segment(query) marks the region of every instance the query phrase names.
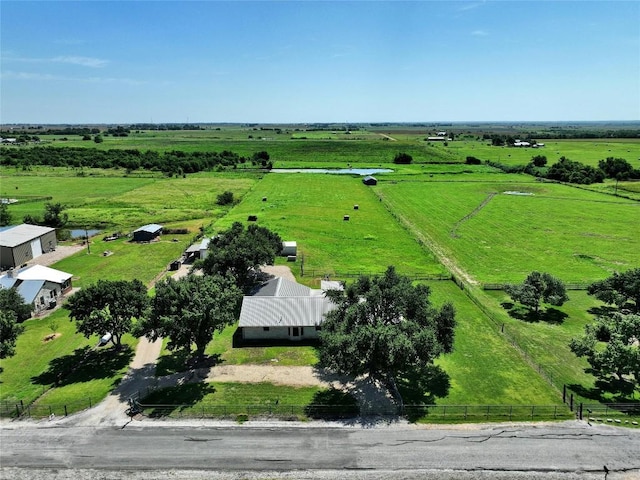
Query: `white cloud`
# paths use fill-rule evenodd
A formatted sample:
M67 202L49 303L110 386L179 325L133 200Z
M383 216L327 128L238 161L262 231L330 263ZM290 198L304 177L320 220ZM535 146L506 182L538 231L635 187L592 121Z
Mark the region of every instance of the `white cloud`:
M14 80L59 81L93 83L117 83L136 86L137 85L141 85L148 84L148 82L124 77L73 77L41 73L7 71L0 73L0 78L4 80Z
M42 63L60 63L76 65L93 68L100 68L106 66L109 62L108 60L90 57L68 55L49 58L18 57L4 54L2 57L2 62Z
M58 56L49 60L56 63L65 63L83 66L94 68L99 68L103 67L109 63L108 60L101 59L89 57L75 56Z
M470 3L465 5L463 5L457 8L457 11L466 11L474 9L484 5L485 4L484 0L483 2Z
M471 32L471 35L476 36L488 36L489 34L487 31L483 30L475 30Z

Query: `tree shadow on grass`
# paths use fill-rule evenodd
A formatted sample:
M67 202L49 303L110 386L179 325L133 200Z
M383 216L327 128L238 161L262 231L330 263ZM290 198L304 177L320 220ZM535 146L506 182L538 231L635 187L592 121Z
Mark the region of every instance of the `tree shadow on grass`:
M405 406L405 415L410 422L414 422L428 414L428 409L427 405L431 405L435 404L437 398L443 398L447 396L451 385L449 376L439 365L428 365L422 369L409 372L398 382L398 388L403 398Z
M178 412L184 412L190 409L197 403L202 401L205 396L216 392L215 387L209 383L188 383L175 387L162 389L151 393L139 401L140 405L145 411L146 415L152 418L158 418L170 416Z
M605 379L597 379L594 384L594 387L587 387L577 384L566 385L570 390L584 398L590 399L602 403L640 403L640 400L634 398L634 386L632 383L612 377ZM589 368L586 373L593 373Z
M169 375L191 369L210 367L213 367L223 362L220 354L209 355L201 359L194 359L190 353L183 350L178 350L162 356L158 360L156 366L156 375L160 377L167 375Z
M619 309L613 306L607 305L603 305L601 306L595 306L588 309L587 312L595 316L610 316L614 313L619 311Z
M561 325L568 316L567 314L553 307L549 307L538 311L537 313L534 311L521 306L515 306L508 310L509 317L530 323L537 323L542 322L554 325Z
M330 389L316 392L312 400L305 408L305 413L309 418L331 420L357 417L360 412L360 408L356 399L353 394L331 387Z
M123 345L117 350L113 348L95 350L88 346L75 350L73 354L53 359L50 363L47 371L30 379L33 383L41 385L51 385L62 386L99 379L109 378L114 376L129 364L134 354L133 349L127 345Z

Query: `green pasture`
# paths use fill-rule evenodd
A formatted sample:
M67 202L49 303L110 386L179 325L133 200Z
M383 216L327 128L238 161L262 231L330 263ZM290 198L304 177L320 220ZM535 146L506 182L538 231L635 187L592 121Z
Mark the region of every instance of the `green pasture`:
M571 160L594 166L598 166L598 161L609 157L624 158L636 168L640 168L640 139L598 139L582 140L572 139L568 140L542 139L538 141L544 143L545 147L537 148L502 147L492 146L488 141L470 141L466 140L449 142L447 147L441 144L437 148L459 157L463 161L468 156L473 156L483 161L489 160L509 165L526 165L535 155L543 155L547 157L548 165L555 163L563 156Z
M52 197L51 200L17 202L9 206L9 211L18 222L27 214L42 216L45 202L61 203L67 206L66 212L69 216L69 225L128 230L150 223L161 224L194 221L199 226L223 215L229 208L216 205L217 196L227 190L232 191L238 200L255 184L256 174L229 173L224 174L206 173L191 175L186 178L147 178L125 177L120 178L85 176L27 176L6 174L0 177L0 196L21 199L29 196ZM57 169L60 174L65 169Z
M147 131L131 134L127 137L104 137L104 142L99 144L89 141L82 141L80 136L67 136L68 141L53 140L47 136L40 137L46 145L62 148L71 147L97 148L103 150L114 148L119 149L129 149L152 150L161 152L174 150L193 151L231 151L250 158L255 152L267 151L271 158L277 168L303 166L308 162L323 163L325 167L345 167L349 164L365 164L372 167L392 163L394 156L401 151L412 155L415 163L436 162L459 162L459 158L447 151L432 147L412 140L402 141L391 141L379 135L365 132L349 135L331 136L329 132L294 132L278 134L274 131L255 131L250 129L226 128L222 130L186 131Z
M347 175L312 174L272 174L265 176L245 197L243 201L215 224L217 229L226 229L235 221L246 223L249 214L258 216L257 223L279 233L283 240L295 240L298 244L298 260L294 263L288 263L297 276L300 272L303 259L305 277L348 272L382 273L388 265L395 265L399 272L405 274L425 274L444 273L442 268L435 260L433 256L422 247L397 223L370 189L362 183L361 178ZM344 214L351 216L349 221L343 221ZM354 210L354 205L358 205L358 210Z
M521 356L506 340L500 333L500 329L474 304L455 283L447 281L429 282L432 293L433 304L439 305L445 301L452 302L456 310L457 324L453 352L437 359L436 364L443 368L450 380L450 387L446 396L437 399L436 403L443 405L464 405L477 404L508 405L529 404L544 405L562 403L559 393L537 374L533 368L522 360Z
M486 303L496 314L496 318L503 323L506 333L517 341L519 346L534 360L536 364L540 365L558 388L562 389L563 385L579 385L586 389L592 389L594 385L594 377L584 372L588 365L585 359L579 358L571 352L568 345L572 338L582 336L585 325L592 322L594 317L591 312L597 312L604 305L583 291L568 291L569 299L562 307L545 306L537 320L525 315L524 309L510 306L514 303L504 291L483 291L483 298Z
M613 272L636 267L640 248L640 238L637 234L637 227L640 223L640 209L637 202L603 195L562 185L542 183L500 183L498 177L490 177L486 183L474 182L381 182L375 189L389 209L411 226L413 231L431 239L445 255L454 261L480 283L519 282L532 270L546 271L568 282L588 282L609 276ZM528 193L534 195L509 195L506 191Z

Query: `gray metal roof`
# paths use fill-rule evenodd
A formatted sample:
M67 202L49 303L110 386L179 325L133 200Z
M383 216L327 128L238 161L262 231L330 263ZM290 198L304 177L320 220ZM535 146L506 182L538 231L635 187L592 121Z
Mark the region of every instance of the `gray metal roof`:
M335 308L335 304L325 297L316 296L300 297L280 297L248 296L243 298L242 308L238 327L265 327L292 326L307 327L318 326L322 324L326 313Z
M194 253L198 252L202 250L207 250L211 239L209 238L204 238L201 242L193 244L186 249L185 253Z
M9 289L13 287L18 280L15 276L4 275L0 277L0 288L4 288Z
M259 286L257 290L253 294L253 296L290 297L306 297L311 295L311 289L305 286L281 277L275 277L275 278L266 282Z
M158 224L148 224L137 229L135 232L144 231L151 233L155 233L163 228L163 226Z
M31 304L35 301L38 294L44 285L45 281L43 280L24 280L19 283L16 290L22 297L27 304Z
M6 229L0 232L0 245L6 247L15 247L31 241L55 230L54 228L27 224L23 224Z

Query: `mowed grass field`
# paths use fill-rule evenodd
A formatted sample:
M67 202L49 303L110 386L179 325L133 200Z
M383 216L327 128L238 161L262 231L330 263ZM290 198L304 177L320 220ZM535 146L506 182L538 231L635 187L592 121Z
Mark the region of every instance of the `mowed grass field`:
M402 228L386 210L374 193L362 183L361 178L349 175L317 174L272 174L267 175L247 194L242 202L215 224L217 229L226 229L235 221L246 222L249 215L257 215L257 224L279 233L283 240L297 241L298 247L298 257L296 263L288 263L296 273L300 274L300 263L304 260L305 277L315 277L326 274L358 272L365 273L381 273L390 265L395 265L400 273L414 275L446 273L436 259ZM348 222L343 219L346 214L349 218Z
M445 182L429 181L381 182L375 189L390 209L410 223L415 230L429 237L453 260L477 281L483 283L521 282L532 270L549 272L567 282L589 282L607 277L614 271L622 271L637 266L640 241L638 230L640 223L640 205L636 202L556 184L532 183L467 182L461 181ZM505 194L505 192L527 193L532 195Z

